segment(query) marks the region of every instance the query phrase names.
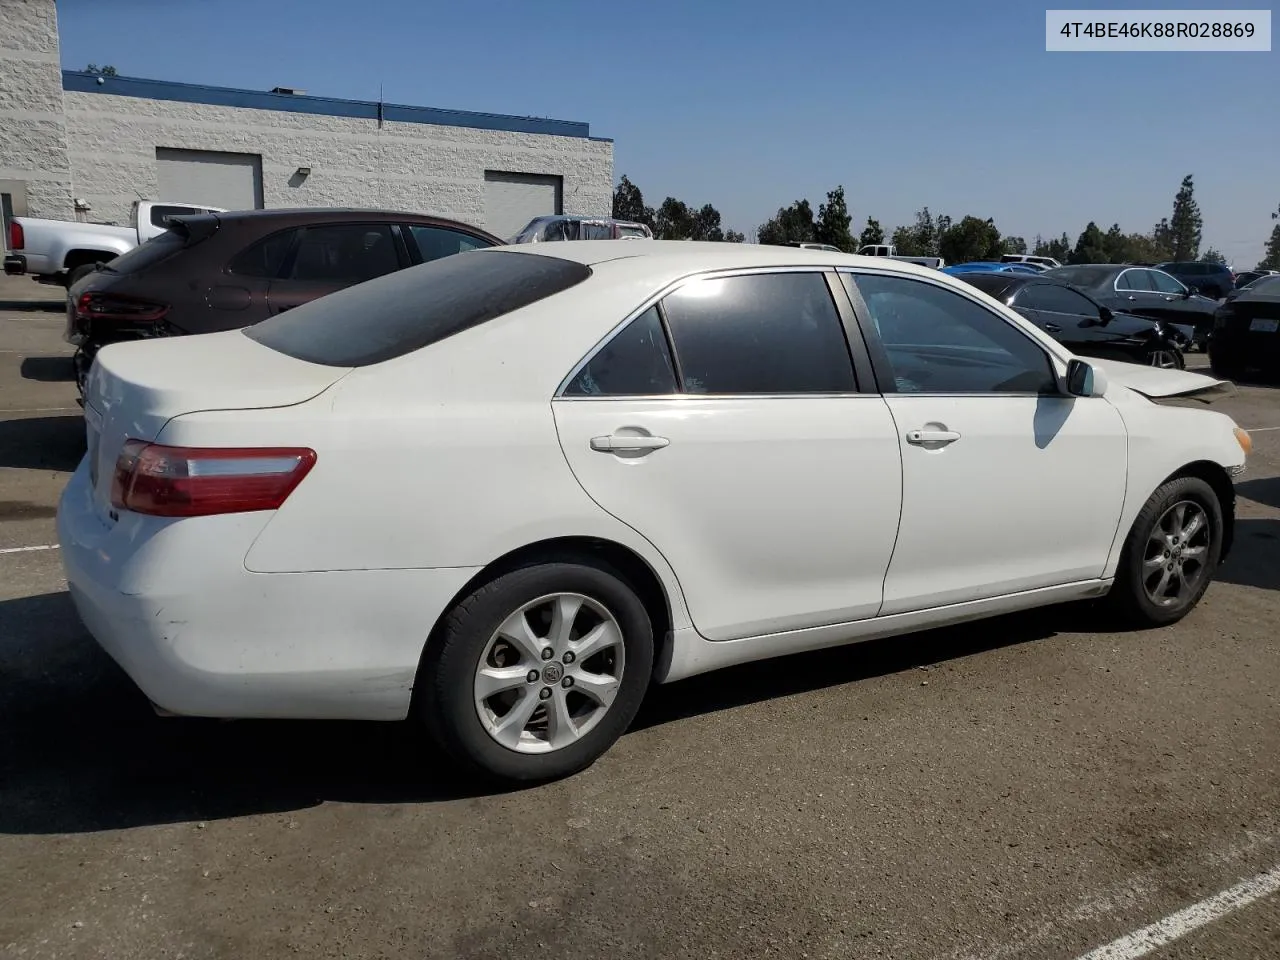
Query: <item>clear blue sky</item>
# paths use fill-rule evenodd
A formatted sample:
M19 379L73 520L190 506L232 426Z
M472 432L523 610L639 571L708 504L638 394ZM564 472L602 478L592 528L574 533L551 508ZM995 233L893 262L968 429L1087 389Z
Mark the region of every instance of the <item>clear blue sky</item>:
M924 205L951 216L990 215L1005 234L1077 236L1089 219L1142 231L1168 214L1181 177L1192 172L1205 223L1205 239L1241 268L1253 266L1273 225L1268 216L1280 203L1280 53L1045 53L1043 4L1017 0L792 0L655 0L626 4L587 0L110 0L59 0L63 65L112 64L124 75L262 89L284 84L328 96L376 100L380 82L391 102L589 121L593 134L615 139L615 178L627 173L654 206L669 194L695 205L714 203L729 226L748 232L781 206L806 196L815 206L835 184L844 183L856 232L871 215L890 230ZM1198 8L1264 6L1199 0ZM1092 9L1138 6L1093 1Z

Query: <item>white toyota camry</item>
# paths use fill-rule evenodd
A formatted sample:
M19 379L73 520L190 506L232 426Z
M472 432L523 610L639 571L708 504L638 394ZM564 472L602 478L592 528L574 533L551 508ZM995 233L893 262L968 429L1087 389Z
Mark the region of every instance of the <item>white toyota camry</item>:
M1078 359L1011 311L965 283L907 263L807 249L648 241L541 244L467 252L365 283L240 331L105 347L85 391L88 451L62 496L57 520L71 595L88 629L162 711L216 717L420 719L458 761L496 778L539 781L589 765L629 726L648 686L747 661L1108 593L1117 613L1149 626L1175 622L1197 603L1232 541L1235 477L1245 467L1249 435L1203 403L1230 386L1192 373Z

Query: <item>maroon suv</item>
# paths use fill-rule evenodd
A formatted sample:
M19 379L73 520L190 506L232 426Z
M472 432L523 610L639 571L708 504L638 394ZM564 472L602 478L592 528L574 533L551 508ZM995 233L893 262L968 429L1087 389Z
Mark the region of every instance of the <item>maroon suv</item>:
M101 346L124 340L216 332L245 327L326 294L404 268L476 248L503 244L499 237L460 222L415 214L361 210L313 209L243 211L170 218L169 231L100 266L69 289L66 340L78 346L75 375L81 392L94 355Z

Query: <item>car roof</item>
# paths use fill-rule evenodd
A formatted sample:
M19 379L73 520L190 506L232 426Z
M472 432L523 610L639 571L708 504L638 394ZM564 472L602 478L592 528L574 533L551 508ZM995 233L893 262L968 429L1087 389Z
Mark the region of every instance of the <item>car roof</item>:
M214 213L176 216L172 219L193 223L212 219L222 223L268 223L274 225L306 224L321 221L331 222L390 221L411 222L437 226L456 227L491 238L498 243L502 241L477 226L460 221L432 215L391 210L338 207L308 207L304 208L279 208L231 211Z
M779 245L699 241L635 239L622 246L611 240L586 240L564 241L551 244L523 244L503 247L504 252L556 257L590 266L608 261L631 259L646 261L657 269L673 266L685 266L699 271L774 266L859 267L892 268L900 272L930 277L946 276L940 271L903 261L886 258Z

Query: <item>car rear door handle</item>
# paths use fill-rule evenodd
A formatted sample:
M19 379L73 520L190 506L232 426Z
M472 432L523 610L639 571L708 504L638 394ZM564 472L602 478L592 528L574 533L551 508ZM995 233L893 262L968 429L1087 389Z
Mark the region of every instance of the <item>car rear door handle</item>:
M632 452L643 451L647 452L668 446L670 441L664 437L644 435L609 435L590 438L590 446L592 450L600 452L612 452L627 451Z
M943 446L948 445L961 438L960 433L948 430L932 429L919 429L910 431L906 435L906 439L909 444L920 446L934 445Z
M1047 332L1056 333L1061 332L1061 327L1054 323L1046 323L1042 326Z

